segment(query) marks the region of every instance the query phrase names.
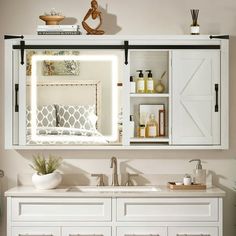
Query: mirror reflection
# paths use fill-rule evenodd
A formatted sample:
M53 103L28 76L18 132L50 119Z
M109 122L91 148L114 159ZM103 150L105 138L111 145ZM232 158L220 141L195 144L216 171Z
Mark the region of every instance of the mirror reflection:
M83 50L77 51L55 50L51 51L39 50L28 50L26 55L27 59L26 73L27 77L26 88L27 92L26 105L26 143L29 145L41 144L46 145L60 144L71 145L98 145L121 144L122 136L122 122L119 117L122 110L120 98L121 89L118 87L118 83L122 82L120 72L123 65L123 53L116 50L97 51Z

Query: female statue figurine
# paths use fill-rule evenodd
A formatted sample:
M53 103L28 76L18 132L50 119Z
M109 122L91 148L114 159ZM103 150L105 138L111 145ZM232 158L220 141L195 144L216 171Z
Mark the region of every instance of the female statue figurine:
M98 11L98 4L96 0L92 0L91 3L91 8L89 9L82 22L83 28L87 31L87 35L101 35L105 33L103 30L99 30L100 26L102 25L102 21L101 12ZM98 26L93 29L93 28L89 26L86 22L91 16L93 20L99 19L99 23Z

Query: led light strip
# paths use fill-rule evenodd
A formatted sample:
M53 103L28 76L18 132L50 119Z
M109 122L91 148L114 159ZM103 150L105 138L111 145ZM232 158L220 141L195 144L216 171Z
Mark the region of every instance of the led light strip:
M87 61L87 62L91 61L100 62L107 61L112 63L112 125L112 135L102 136L108 141L117 141L118 131L118 95L117 91L118 75L118 59L116 55L32 55L32 65L31 88L31 140L36 142L39 141L74 141L74 137L48 137L37 135L37 122L36 124L37 116L37 62L46 60L49 61L64 61L68 60L83 61ZM96 141L96 136L93 140Z

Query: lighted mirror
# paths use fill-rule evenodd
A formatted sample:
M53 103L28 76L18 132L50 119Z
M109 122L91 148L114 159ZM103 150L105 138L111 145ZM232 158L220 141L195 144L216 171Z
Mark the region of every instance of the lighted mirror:
M116 50L46 50L27 50L26 55L27 62L26 69L27 80L26 85L26 144L31 145L98 145L121 144L122 140L122 120L118 117L121 117L122 107L120 98L121 89L118 85L122 83L120 74L123 63L123 52Z

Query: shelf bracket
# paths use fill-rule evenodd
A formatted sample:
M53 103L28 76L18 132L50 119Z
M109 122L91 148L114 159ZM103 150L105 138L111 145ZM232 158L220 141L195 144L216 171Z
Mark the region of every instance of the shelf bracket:
M11 39L16 39L21 38L19 39L24 39L24 36L22 35L19 36L15 35L4 35L4 40Z
M212 39L224 39L229 40L230 36L229 38L229 35L217 35L213 36L215 35L210 35L209 38Z
M24 55L25 45L25 41L21 40L20 43L21 57L21 65L24 65Z
M128 65L128 51L129 47L129 43L126 39L126 41L124 41L124 45L125 55L125 65Z

